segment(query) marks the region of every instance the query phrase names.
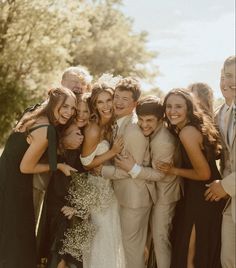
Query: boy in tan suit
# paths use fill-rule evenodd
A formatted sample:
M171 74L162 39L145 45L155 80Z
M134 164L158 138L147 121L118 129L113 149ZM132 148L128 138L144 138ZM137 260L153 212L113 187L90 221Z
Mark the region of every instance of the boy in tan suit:
M150 220L157 266L163 268L169 268L171 260L171 253L170 232L172 228L172 221L174 214L177 201L180 199L180 179L174 175L166 175L160 172L155 174L157 182L155 183L157 194L157 200L152 208ZM177 152L177 145L174 136L167 130L162 121L163 111L161 102L159 98L154 96L148 96L141 99L136 107L136 111L138 118L138 124L144 135L144 136L149 138L150 146L150 155L152 162L152 167L155 168L155 161L162 161L170 163L174 162L175 155L177 159L180 156ZM135 164L135 163L132 159L119 157L119 158L116 162L118 166L127 171L131 170ZM141 171L135 179L141 179L140 177L142 173ZM148 169L146 167L143 172Z
M235 71L236 67L236 56L232 56L227 58L224 64L224 77L225 89L231 91L232 95L234 96L234 100L226 114L225 121L225 126L221 133L222 138L224 143L226 147L225 150L228 155L229 161L228 168L226 165L228 175L224 176L222 181L217 181L217 180L210 184L209 188L206 192L206 199L211 201L215 201L219 200L223 198L229 197L223 216L222 229L222 239L221 260L223 268L235 268L235 228L236 224L235 215L235 208L236 172L235 174L236 166L236 130L235 132L236 124L235 125L236 117L235 111L236 83Z

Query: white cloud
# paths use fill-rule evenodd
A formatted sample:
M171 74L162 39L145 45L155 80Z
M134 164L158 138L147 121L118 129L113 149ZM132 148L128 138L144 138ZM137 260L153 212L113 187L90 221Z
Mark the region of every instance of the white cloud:
M200 0L196 1L192 0L165 1L157 0L152 0L140 1L138 7L135 0L125 0L123 4L127 5L125 9L126 14L134 18L134 25L136 30L146 30L149 34L149 42L148 47L158 51L159 55L156 61L162 75L156 79L157 85L164 90L169 90L174 87L185 86L193 82L201 81L209 84L215 91L216 96L221 95L218 88L220 72L221 67L225 58L231 55L235 54L235 23L234 0L228 0L224 1L218 0Z

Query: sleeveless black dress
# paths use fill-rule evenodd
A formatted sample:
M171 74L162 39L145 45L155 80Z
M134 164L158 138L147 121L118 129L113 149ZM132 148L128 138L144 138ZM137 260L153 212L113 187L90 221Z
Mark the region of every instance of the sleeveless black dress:
M35 225L33 201L33 197L32 174L23 174L20 170L20 164L23 157L29 146L26 140L27 134L40 127L48 126L47 137L49 141L48 153L50 168L52 171L56 169L56 133L54 127L51 125L41 125L33 128L28 133L13 132L8 139L6 143L5 148L0 159L0 268L36 268L36 250L35 229Z
M196 268L220 268L221 266L220 260L221 238L221 231L222 213L225 203L224 199L218 202L213 202L205 201L204 194L207 189L206 185L214 180L221 179L221 177L216 165L214 152L212 152L211 157L208 161L212 175L208 181L197 181L184 178L184 196L179 202L176 209L176 215L174 219L173 230L173 247L171 268L183 268L187 267L187 257L190 237L193 225L195 225L196 233L196 245L194 263ZM182 144L181 143L182 163L182 168L188 169L192 169L192 165Z
M70 226L71 221L66 218L61 211L61 207L69 204L65 198L68 194L71 178L70 176L65 176L62 172L58 170L53 175L50 180L48 187L43 210L44 215L45 219L45 224L43 233L45 235L42 240L41 251L41 256L44 256L48 259L46 267L49 268L56 268L61 259L64 259L68 267L78 268L82 267L82 263L75 260L72 256L68 255L62 255L59 253L62 247L62 239L64 238L64 234ZM63 155L59 156L60 162L64 162L77 169L80 173L85 171L81 163L80 158L80 149L75 150L66 150Z

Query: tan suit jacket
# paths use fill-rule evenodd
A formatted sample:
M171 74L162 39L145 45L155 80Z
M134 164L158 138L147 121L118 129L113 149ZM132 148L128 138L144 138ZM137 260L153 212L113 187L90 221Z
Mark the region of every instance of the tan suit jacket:
M225 142L227 139L225 136L225 128L222 128L221 121L222 123L222 117L224 117L225 116L224 111L225 104L221 104L215 111L215 123L218 128L219 133L220 132L222 144L222 151L220 159L220 171L222 176L224 177L230 174L231 172L231 167L230 163L229 154L228 148ZM226 121L225 124L226 126Z
M235 201L236 183L236 171L235 173L236 167L236 131L234 126L233 133L233 137L232 142L230 145L228 142L226 136L227 138L227 131L232 123L233 119L233 104L232 104L229 110L228 116L226 119L226 126L224 132L225 142L227 149L229 153L229 157L230 163L231 173L223 178L222 183L222 185L225 191L229 194L231 198L228 205L231 206L231 210L232 216L233 221L236 222L235 215L235 209L236 209L235 205L236 199Z
M160 125L155 131L150 138L151 138L150 145L150 156L152 160L152 167L155 168L155 162L158 161L168 162L169 163L174 161L175 156L181 156L177 150L177 143L174 137L164 126ZM181 191L181 182L180 178L174 175L166 175L160 172L157 173L155 172L156 177L158 175L160 179L156 183L157 195L157 202L160 204L167 204L178 201L180 199ZM165 182L161 181L162 177Z
M102 176L108 179L112 179L115 193L120 205L131 208L135 208L148 207L154 202L156 202L156 191L154 182L148 182L144 180L139 180L133 179L124 171L114 166L103 166L102 171ZM149 149L149 141L143 134L137 124L137 118L135 114L126 117L122 123L118 130L118 135L122 135L124 140L124 152L127 151L133 156L137 164L146 166L150 164Z

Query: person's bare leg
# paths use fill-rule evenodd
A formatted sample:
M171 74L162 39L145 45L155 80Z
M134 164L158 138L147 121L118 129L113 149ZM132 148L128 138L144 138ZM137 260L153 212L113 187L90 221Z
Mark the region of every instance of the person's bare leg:
M195 225L193 225L191 233L189 242L188 255L187 264L187 268L194 268L194 260L195 252L196 244L195 246L196 240L196 234Z
M58 263L57 268L68 268L65 261L63 259Z

